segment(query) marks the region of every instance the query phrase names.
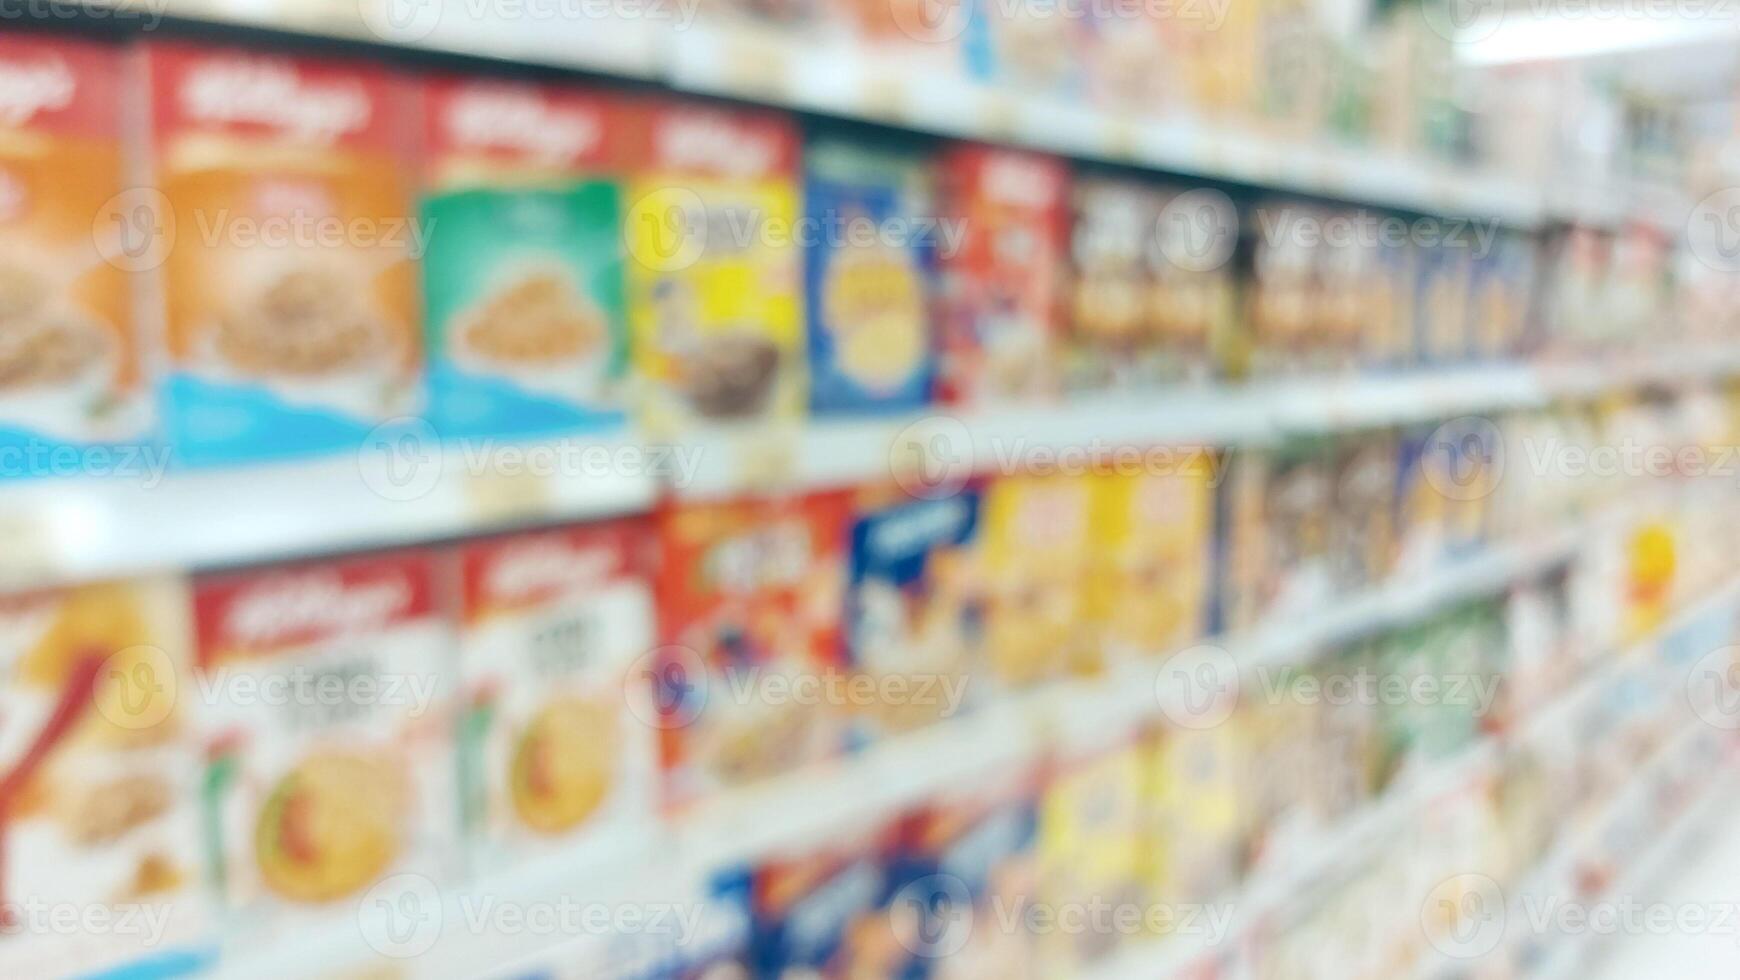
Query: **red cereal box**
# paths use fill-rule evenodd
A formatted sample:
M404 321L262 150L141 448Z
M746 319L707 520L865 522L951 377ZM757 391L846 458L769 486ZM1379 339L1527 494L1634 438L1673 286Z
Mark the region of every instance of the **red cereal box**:
M827 696L827 686L845 676L841 616L845 575L845 537L850 495L830 492L790 501L749 500L679 506L661 515L662 564L658 588L662 656L652 684L660 717L668 803L679 806L718 789L764 778L843 751L846 708Z
M941 357L941 388L943 400L956 404L979 404L1046 397L1060 384L1055 367L1066 278L1065 263L1069 209L1067 168L1061 160L1024 152L968 144L949 151L943 159L945 214L963 223L959 250L942 257L945 308Z
M246 918L260 917L264 926L291 926L357 897L383 878L408 871L439 879L451 852L453 821L451 727L447 688L452 675L451 651L428 552L408 550L207 576L195 581L194 598L198 681L210 763L206 781L215 822L211 852L221 856L219 885L225 902Z
M529 532L466 543L456 549L460 589L460 675L462 710L458 727L461 812L476 873L558 849L621 840L620 835L650 826L656 770L656 742L649 699L630 705L623 695L651 694L628 674L635 660L652 648L653 606L647 577L651 527L640 520Z

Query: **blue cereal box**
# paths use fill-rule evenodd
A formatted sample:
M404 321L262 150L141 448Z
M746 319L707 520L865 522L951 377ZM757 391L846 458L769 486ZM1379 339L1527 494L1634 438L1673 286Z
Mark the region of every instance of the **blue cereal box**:
M751 956L755 976L772 980L855 980L864 976L900 980L918 976L912 934L917 922L899 922L890 910L895 828L878 828L846 834L840 841L814 853L778 856L755 869L750 887L755 929Z
M929 401L935 365L930 297L936 295L936 260L945 229L936 218L931 173L920 157L895 151L871 150L849 141L824 137L812 141L806 153L805 227L803 236L811 366L811 409L819 414L919 408Z
M874 678L878 685L897 683L909 697L877 698L877 707L856 713L853 740L860 743L950 717L962 707L982 628L983 608L974 550L979 520L979 495L971 490L937 500L912 500L894 491L862 493L851 532L845 631L853 673Z

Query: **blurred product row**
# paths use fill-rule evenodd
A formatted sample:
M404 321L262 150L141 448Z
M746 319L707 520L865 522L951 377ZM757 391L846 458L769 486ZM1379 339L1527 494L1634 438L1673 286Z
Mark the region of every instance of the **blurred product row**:
M0 40L0 89L17 103L0 136L0 440L6 477L44 475L40 451L97 444L168 445L178 466L340 453L420 416L446 439L524 439L621 430L632 420L653 438L677 438L708 422L766 425L805 417L912 411L934 403L976 409L1118 390L1163 392L1169 383L1713 346L1731 334L1734 276L1650 224L1526 233L1487 222L1393 213L1156 178L1026 152L799 122L788 114L593 87L390 70L378 64L156 42L124 47L25 34Z
M1280 632L1379 585L1437 573L1499 541L1579 520L1589 528L1569 566L1383 634L1264 665L1246 700L1271 702L1285 737L1267 746L1243 720L1168 725L1153 749L1095 747L996 805L1037 807L1038 896L1112 895L1117 875L1168 900L1208 901L1298 829L1322 830L1354 805L1568 689L1606 653L1653 634L1671 614L1733 579L1737 541L1725 496L1706 492L1740 426L1734 393L1704 388L1417 433L1369 432L1261 451L1181 451L1153 472L998 476L929 501L878 488L669 506L650 518L532 531L451 544L247 569L23 593L0 600L8 908L163 908L179 942L251 949L351 916L376 883L407 873L445 884L482 880L602 842L613 848L730 793L846 761L917 730L937 731L1031 691L1149 661L1219 634L1231 663L1252 634ZM759 873L757 976L804 968L857 977L854 957L898 953L879 937L835 934L836 898L884 892L826 885L819 866ZM140 953L28 920L0 943L0 964L21 976L84 972ZM1632 443L1660 448L1631 465L1571 465ZM1382 691L1320 718L1313 690ZM1073 725L1114 736L1107 718L1079 718ZM1169 774L1148 797L1138 788L1156 772ZM804 920L789 936L763 920ZM961 813L926 832L947 839ZM1105 823L1141 819L1141 834ZM1173 715L1157 693L1150 716Z

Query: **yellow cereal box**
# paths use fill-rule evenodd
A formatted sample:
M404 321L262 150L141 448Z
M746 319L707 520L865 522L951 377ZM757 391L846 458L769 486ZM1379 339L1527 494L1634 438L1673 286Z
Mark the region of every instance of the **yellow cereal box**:
M1070 673L1093 673L1102 662L1088 618L1087 587L1092 559L1092 512L1094 481L1089 475L1022 476L1002 478L991 482L983 496L983 562L986 596L985 654L993 684L1024 685Z
M1142 755L1139 744L1131 740L1072 759L1048 786L1040 806L1037 851L1042 902L1057 925L1038 936L1045 976L1069 975L1072 967L1104 956L1120 940L1115 917L1147 913L1139 875L1142 853Z
M1091 582L1093 615L1109 654L1160 654L1183 647L1206 631L1213 524L1213 484L1220 460L1206 448L1185 448L1145 453L1142 472L1106 472L1096 476L1093 509L1093 574Z
M630 153L635 171L628 184L625 224L630 318L634 361L641 381L643 422L654 432L669 433L695 422L792 418L801 414L806 398L801 290L801 258L794 233L798 215L798 135L787 117L675 103L641 105Z

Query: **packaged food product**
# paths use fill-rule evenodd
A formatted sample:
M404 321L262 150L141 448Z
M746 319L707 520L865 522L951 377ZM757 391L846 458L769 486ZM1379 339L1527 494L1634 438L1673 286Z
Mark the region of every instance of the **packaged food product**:
M168 249L159 272L166 365L162 386L165 427L180 459L191 464L227 463L350 449L376 427L417 407L421 352L415 259L424 231L414 220L406 155L413 137L407 84L376 65L155 42L142 48L152 105L153 182L173 219L180 246Z
M1332 468L1327 444L1322 440L1301 437L1257 455L1247 454L1243 479L1258 481L1261 545L1256 559L1254 608L1248 613L1253 624L1276 623L1321 607L1332 595L1329 530L1333 496Z
M826 137L812 140L806 148L805 213L811 224L804 246L810 368L810 406L817 414L914 408L928 403L935 371L932 298L936 295L937 211L932 175L925 160L916 153L875 149L864 143Z
M1435 441L1436 426L1422 425L1404 430L1399 439L1395 529L1396 541L1396 570L1399 575L1418 574L1441 561L1449 549L1449 515L1453 501L1442 488L1455 486L1446 467L1455 460L1455 448L1447 449Z
M1250 332L1251 370L1259 374L1308 371L1322 366L1322 357L1319 312L1322 307L1322 236L1310 232L1324 220L1317 210L1295 202L1275 198L1252 208L1246 217L1247 293L1245 304L1246 329Z
M1469 311L1472 260L1469 247L1462 243L1448 241L1432 245L1421 244L1416 250L1418 256L1415 327L1417 334L1417 348L1420 359L1428 363L1454 363L1467 359L1471 352Z
M1332 215L1326 228L1326 240L1319 250L1321 293L1316 330L1326 366L1345 370L1363 361L1371 323L1368 318L1383 312L1374 288L1381 280L1381 260L1375 236L1365 230L1376 218L1367 211L1350 211ZM1337 231L1337 222L1352 233L1344 235Z
M1584 352L1610 339L1605 327L1606 315L1600 304L1605 300L1603 286L1610 272L1613 243L1611 234L1589 226L1575 225L1553 229L1545 246L1547 271L1543 282L1544 300L1543 328L1549 335L1548 345L1556 354Z
M750 782L836 755L844 750L848 707L825 687L844 679L844 661L840 619L845 587L845 540L850 494L827 493L794 500L759 499L682 505L661 515L662 564L657 582L662 656L654 683L657 707L666 721L660 728L667 803L678 807L721 789Z
M1094 478L1092 612L1108 655L1156 655L1173 651L1206 634L1214 520L1214 487L1223 459L1204 448L1171 449L1173 463L1165 471L1099 474Z
M1062 763L1045 790L1040 804L1037 845L1038 889L1046 906L1057 911L1061 927L1065 910L1072 910L1078 922L1096 908L1108 909L1120 917L1145 908L1140 871L1143 854L1142 788L1144 772L1139 742L1123 742L1076 754ZM1058 928L1039 935L1038 944L1042 976L1066 976L1109 953L1120 941L1119 931L1104 924L1097 928Z
M1068 213L1068 171L1059 159L979 145L961 145L948 150L943 161L943 210L950 219L962 222L963 238L959 250L944 258L940 393L944 402L973 405L1047 397L1057 389L1058 315L1062 305Z
M1237 267L1235 257L1239 241L1239 216L1236 204L1225 194L1209 187L1171 192L1161 208L1147 252L1151 278L1146 306L1146 323L1155 334L1161 355L1161 373L1164 381L1206 381L1227 355L1238 311Z
M923 975L936 980L1036 980L1041 975L1034 957L1034 936L1028 916L1039 897L1036 890L1037 774L1022 766L996 768L941 793L903 821L893 911L898 917L912 910L900 908L901 901L921 903L915 949L928 971Z
M597 844L610 847L648 827L656 814L657 752L651 713L651 684L628 675L632 662L653 648L654 624L649 582L650 529L638 521L545 530L459 545L461 715L458 722L461 813L475 873L488 872L556 850Z
M804 327L802 320L801 258L793 234L799 212L797 131L786 115L672 102L647 102L633 106L626 221L629 312L638 382L643 385L643 422L656 433L666 434L701 421L792 419L801 414L805 400Z
M912 500L892 491L865 490L860 496L851 528L845 630L853 675L873 678L879 686L898 677L905 696L855 710L854 740L860 742L943 719L972 701L971 675L981 662L980 635L985 600L977 551L980 501L975 490L936 500Z
M912 903L893 907L891 864L897 841L894 827L848 827L835 842L806 853L782 853L760 864L753 872L750 885L754 927L752 946L753 975L781 980L848 980L859 977L905 977L913 974L915 954L902 939L901 930L916 931L915 925L896 922L901 915L915 921L921 912Z
M14 34L0 39L0 96L8 108L0 128L0 401L0 446L19 452L34 444L45 447L140 440L150 435L149 397L143 380L126 270L133 250L157 245L125 221L130 215L111 208L124 183L121 149L121 53L111 46ZM0 478L41 475L26 455L0 466Z
M430 421L445 438L520 436L618 426L624 418L628 341L623 301L622 208L612 102L604 94L577 87L438 76L424 82L425 189L420 218L430 234L423 259Z
M202 710L209 762L205 782L219 892L243 930L288 931L353 902L377 882L398 873L417 873L437 882L447 879L457 843L454 780L451 639L438 602L431 554L409 550L218 574L196 579L194 589L198 684L207 701Z
M1490 251L1476 256L1473 265L1469 306L1475 355L1487 360L1521 356L1532 346L1532 307L1536 274L1534 244L1521 233L1504 232L1497 234Z
M1417 252L1413 244L1406 239L1380 234L1376 253L1367 269L1370 277L1366 289L1367 304L1364 314L1364 332L1361 341L1361 359L1364 364L1375 367L1394 368L1406 367L1414 361L1416 352L1415 300Z
M6 909L6 929L0 937L0 971L10 976L87 976L125 970L205 940L200 836L199 749L187 657L191 646L185 583L169 578L14 594L0 599L0 763L5 769L1 847L5 858L0 894Z
M1082 56L1085 39L1083 19L1078 16L1059 16L1059 11L1040 0L1016 0L1007 4L976 0L966 18L960 42L969 76L994 85L1067 96L1079 96L1082 84Z
M1022 686L1075 673L1093 673L1102 666L1103 656L1087 614L1093 546L1093 478L1087 475L1019 476L997 478L982 492L982 548L985 597L984 649L986 682L991 686Z
M1066 320L1069 341L1064 363L1064 385L1066 389L1092 391L1150 385L1162 377L1162 337L1151 317L1162 311L1151 307L1149 248L1160 218L1160 194L1137 182L1103 177L1079 177L1072 187L1073 221L1070 248L1072 278L1069 315Z
M1221 899L1232 891L1243 869L1245 822L1243 809L1245 771L1252 765L1242 726L1243 716L1236 714L1220 725L1203 728L1172 727L1147 739L1143 745L1142 864L1147 892L1152 900L1169 903L1206 903Z
M1331 577L1337 589L1345 593L1380 585L1389 577L1395 557L1394 521L1396 512L1397 450L1393 432L1356 432L1340 439L1335 454L1329 534L1330 542Z

